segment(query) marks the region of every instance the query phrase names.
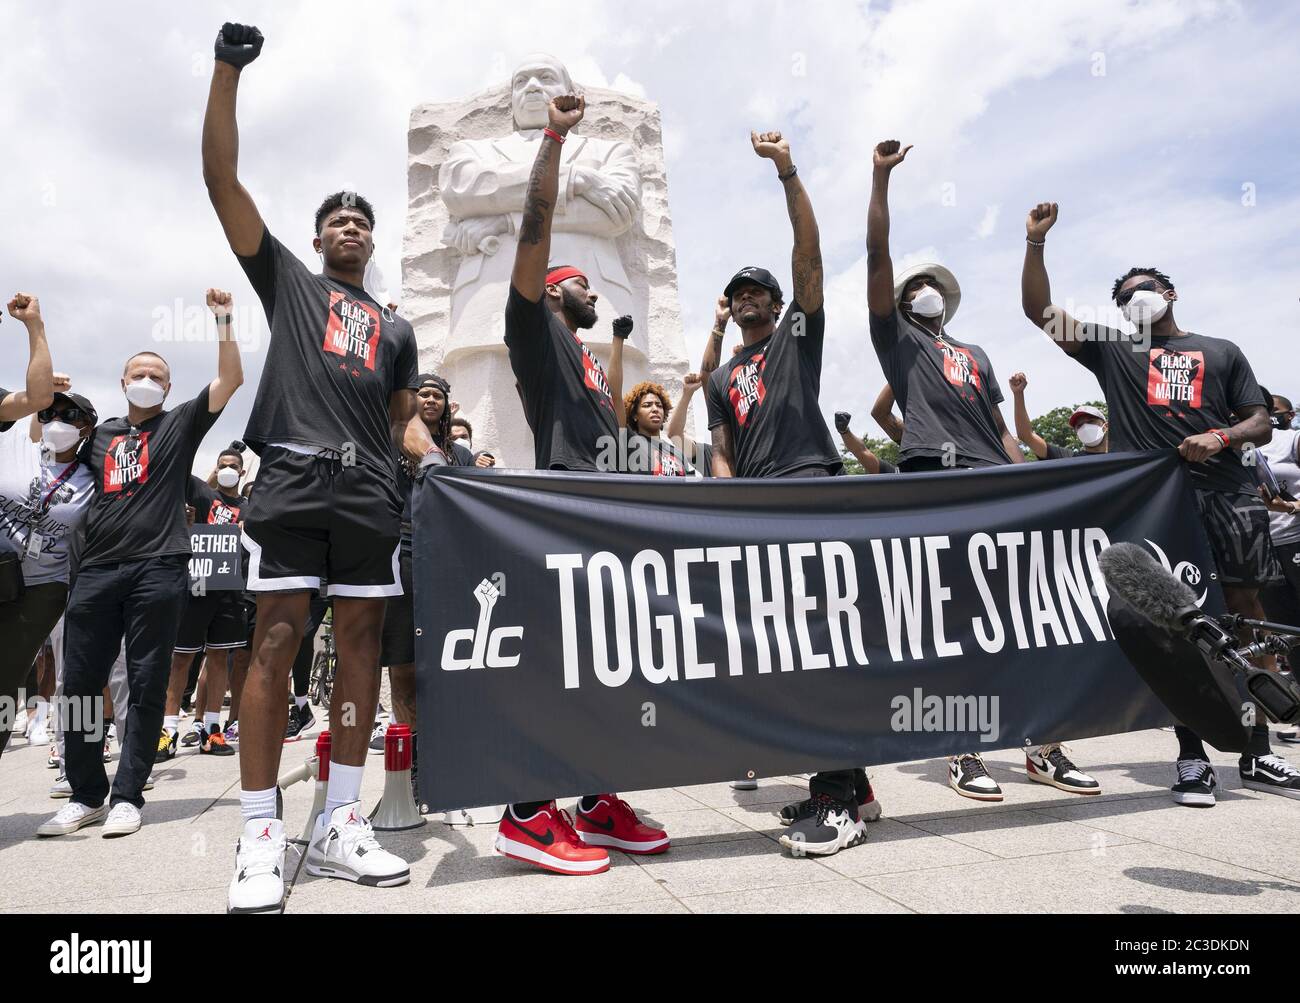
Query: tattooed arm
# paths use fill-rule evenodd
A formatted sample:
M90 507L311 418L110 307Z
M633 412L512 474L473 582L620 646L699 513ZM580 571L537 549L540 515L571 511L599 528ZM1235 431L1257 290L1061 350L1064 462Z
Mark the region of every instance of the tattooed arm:
M789 215L794 234L794 246L792 254L792 271L795 299L802 309L813 314L823 305L823 267L818 228L810 199L796 172L791 158L789 142L779 132L759 133L751 132L751 141L755 151L760 157L773 160L785 189Z
M549 135L544 134L529 178L512 275L512 285L526 299L534 303L539 302L545 293L545 279L549 262L552 218L558 194L560 151L561 144ZM552 100L549 106L549 130L563 137L580 122L585 111L585 97L563 94Z

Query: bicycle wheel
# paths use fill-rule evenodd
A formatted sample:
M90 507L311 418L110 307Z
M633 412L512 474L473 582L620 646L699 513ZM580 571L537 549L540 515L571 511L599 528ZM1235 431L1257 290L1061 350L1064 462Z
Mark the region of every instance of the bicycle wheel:
M308 690L313 702L322 707L328 707L328 695L329 691L326 677L328 666L325 652L317 652L313 661Z

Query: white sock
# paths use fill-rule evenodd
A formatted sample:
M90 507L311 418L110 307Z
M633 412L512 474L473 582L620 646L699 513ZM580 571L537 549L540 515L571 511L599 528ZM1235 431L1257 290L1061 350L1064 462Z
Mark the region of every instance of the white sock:
M170 735L174 735L178 732L179 726L179 715L166 715L163 722L164 729Z
M348 766L331 762L328 782L326 803L324 813L327 823L333 811L341 806L359 801L364 766Z
M301 710L308 702L308 696L295 696L295 702L298 709Z
M211 732L213 725L220 727L220 711L205 712L203 716L203 724L205 732Z
M241 813L245 822L257 819L271 819L276 817L276 802L277 788L273 787L267 790L257 791L240 790Z

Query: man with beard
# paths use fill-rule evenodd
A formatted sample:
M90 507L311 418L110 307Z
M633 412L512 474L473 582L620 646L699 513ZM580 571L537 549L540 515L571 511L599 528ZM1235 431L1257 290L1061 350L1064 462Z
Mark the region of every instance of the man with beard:
M750 133L755 154L772 162L784 191L793 234L792 269L795 296L787 312L780 284L768 269L749 266L736 273L723 290L730 316L741 329L743 346L709 376L707 399L715 476L793 478L834 476L843 473L843 462L821 414L819 399L825 323L823 304L823 268L818 227L811 203L792 159L789 142L778 132ZM779 842L797 854L830 855L866 840L863 806L870 805L875 818L880 813L863 770L824 771L810 778L808 800L782 808L781 817L788 825ZM719 313L717 331L726 319Z
M960 303L960 287L951 271L937 264L916 265L896 277L890 252L888 190L892 170L903 161L911 147L902 148L897 140L879 142L873 154L873 185L868 214L868 300L872 343L903 415L899 469L904 473L987 467L1026 460L1018 444L1007 428L999 406L1004 398L986 353L979 345L957 341L946 330ZM1073 765L1059 742L1026 750L1026 774L1032 779L1084 796L1100 793L1100 785ZM1001 802L1004 794L976 752L949 757L948 784L959 795L980 801ZM883 394L877 405L887 412Z
M1269 541L1269 513L1257 492L1252 447L1269 445L1273 435L1267 401L1243 353L1235 343L1182 330L1174 319L1173 305L1178 298L1171 278L1155 268L1133 268L1114 282L1111 298L1136 330L1133 335L1097 324L1080 323L1054 303L1044 259L1046 236L1059 217L1056 203L1042 203L1031 209L1026 221L1027 243L1022 275L1022 307L1027 318L1047 333L1065 353L1095 374L1106 399L1113 452L1176 448L1185 459L1228 609L1251 618L1266 619L1259 590L1282 582L1282 572ZM1254 727L1250 743L1238 761L1244 787L1300 799L1300 773L1271 751L1268 727L1261 722ZM1175 803L1197 807L1214 806L1217 781L1199 736L1178 724L1177 783L1172 787ZM1273 655L1260 660L1273 670Z
M548 266L552 219L558 195L560 149L568 133L584 118L585 98L562 94L549 101L547 126L529 180L506 310L505 341L527 420L535 440L535 465L538 470L597 471L600 454L618 446L618 423L604 368L577 334L595 325L597 296L583 272L570 266ZM578 805L576 824L552 800L508 805L494 843L498 853L556 873L578 875L599 873L610 868L606 847L637 854L662 853L670 844L665 832L642 824L631 807L614 793L583 796Z

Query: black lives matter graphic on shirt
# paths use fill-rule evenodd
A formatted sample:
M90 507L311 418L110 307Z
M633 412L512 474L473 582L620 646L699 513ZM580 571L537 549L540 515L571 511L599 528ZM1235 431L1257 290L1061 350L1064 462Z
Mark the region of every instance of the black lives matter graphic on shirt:
M942 339L936 339L935 346L942 354L944 365L944 374L949 383L956 387L960 395L967 400L974 401L978 399L981 386L979 364L973 353L967 348L951 344Z
M765 367L766 353L761 351L746 363L737 367L732 371L728 388L728 396L736 422L741 428L746 427L755 409L762 404L767 391L763 379L763 372Z
M375 305L352 299L342 292L335 290L330 293L329 313L323 345L324 351L340 357L339 368L357 375L356 367L360 366L371 372L375 371L380 344L380 311Z
M1185 408L1200 409L1205 375L1205 362L1204 353L1197 351L1179 351L1166 348L1154 348L1150 350L1150 363L1147 388L1147 403L1154 406L1165 406L1175 410L1181 410Z
M600 362L586 346L580 337L575 333L573 336L582 353L584 378L584 385L597 394L601 406L606 407L613 413L613 404L606 374Z
M104 456L102 489L105 494L132 493L134 489L147 483L149 474L149 440L151 433L146 431L133 435L119 435L112 438Z

